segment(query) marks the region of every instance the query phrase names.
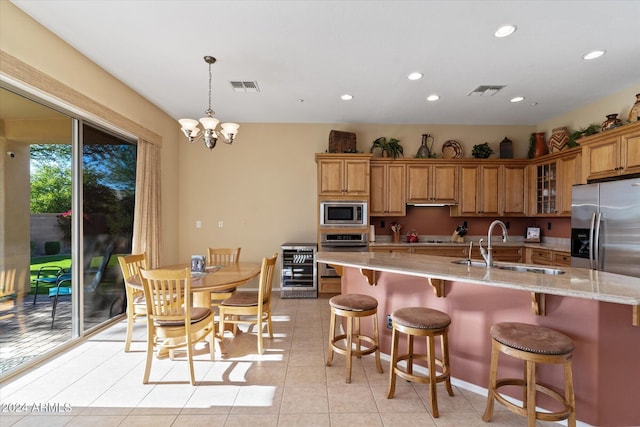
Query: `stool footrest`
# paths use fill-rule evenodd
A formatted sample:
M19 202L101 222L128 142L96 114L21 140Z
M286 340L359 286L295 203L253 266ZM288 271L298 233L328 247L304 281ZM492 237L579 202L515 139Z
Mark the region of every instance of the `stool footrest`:
M554 399L563 406L563 410L552 412L545 412L535 411L536 419L543 421L558 421L568 419L572 409L567 405L563 396L554 390L540 383L536 383L535 387L536 391L540 392ZM515 378L504 378L496 380L495 392L494 399L513 412L526 417L528 413L527 408L516 404L508 400L498 391L500 387L507 386L519 386L526 387L526 380Z
M378 350L378 346L373 338L365 335L353 334L352 337L352 346L356 346L359 341L363 341L368 344L371 344L371 347L367 347L357 350L357 347L351 349L351 355L359 357L373 353ZM343 334L344 335L339 335L332 339L330 341L331 348L336 352L343 355L346 355L348 350L346 347L346 343L347 335ZM338 344L342 342L344 345L343 347Z
M428 364L428 356L425 354L406 354L397 357L396 364L393 369L398 376L406 380L423 384L430 384L430 379L428 375L418 375L411 373L405 368L399 366L399 362L405 360L409 361L420 360L425 360ZM449 367L444 364L441 359L435 358L435 364L441 368L441 373L436 370L435 375L436 383L445 382L450 378L450 372Z

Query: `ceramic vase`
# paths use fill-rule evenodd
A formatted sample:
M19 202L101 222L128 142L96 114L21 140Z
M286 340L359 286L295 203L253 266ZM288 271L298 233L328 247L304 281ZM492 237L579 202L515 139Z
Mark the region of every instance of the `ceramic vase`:
M549 153L548 147L545 138L545 133L543 132L533 133L534 139L534 157L537 157L545 155Z
M570 138L569 137L569 133L566 127L560 127L552 129L552 134L549 140L548 144L551 153L555 153L564 149L568 146Z
M509 158L507 159L513 158L513 142L506 137L500 142L499 151L500 149L500 158Z
M622 122L618 117L617 119L618 114L608 114L606 120L602 123L601 130L603 131L615 128L621 126L622 126Z
M431 149L432 151L433 141L433 137L428 134L423 134L422 136L422 140L421 145L418 150L415 157L418 158L430 158L432 154ZM429 140L431 140L431 145L429 145Z
M640 93L635 95L636 96L636 100L630 111L628 115L628 118L629 122L633 122L640 121Z

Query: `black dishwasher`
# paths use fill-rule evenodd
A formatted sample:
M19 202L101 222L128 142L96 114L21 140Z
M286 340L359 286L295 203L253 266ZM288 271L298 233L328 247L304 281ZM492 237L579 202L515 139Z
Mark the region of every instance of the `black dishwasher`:
M281 298L317 298L318 294L317 279L317 265L316 260L317 244L313 243L285 243L281 245L282 254L281 259Z

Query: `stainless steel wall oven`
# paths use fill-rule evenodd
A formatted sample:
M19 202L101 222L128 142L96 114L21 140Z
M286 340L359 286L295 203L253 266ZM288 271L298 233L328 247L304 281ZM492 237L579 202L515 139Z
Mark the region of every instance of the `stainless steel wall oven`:
M343 233L321 233L320 250L327 252L367 252L368 233L364 232L345 232ZM323 263L319 263L319 273L321 277L329 278L334 277L340 277L333 267Z

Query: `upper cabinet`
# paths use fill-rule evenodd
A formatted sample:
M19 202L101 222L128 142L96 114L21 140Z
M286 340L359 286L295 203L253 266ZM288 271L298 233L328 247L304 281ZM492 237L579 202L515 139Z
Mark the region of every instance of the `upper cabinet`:
M579 140L582 146L583 158L583 173L585 180L593 180L631 174L640 173L640 121L633 124L605 131L599 134Z
M530 184L528 190L531 209L529 213L533 216L571 216L571 193L573 185L581 182L581 152L579 148L564 151L549 156L545 156L544 160L537 161L529 166Z
M316 158L318 174L318 196L325 196L350 197L368 198L370 186L369 176L370 172L370 154L363 155L355 154L316 154Z
M370 179L371 183L370 188L370 199L369 212L371 216L404 216L406 212L405 187L406 178L405 177L406 171L405 163L392 160L390 161L372 161L370 167L371 174Z
M527 201L525 187L527 179L526 168L527 161L483 160L466 163L460 166L459 191L459 204L451 207L451 216L526 216Z
M424 204L454 204L458 202L458 164L446 163L442 164L438 161L409 161L406 166L407 186L407 203Z

